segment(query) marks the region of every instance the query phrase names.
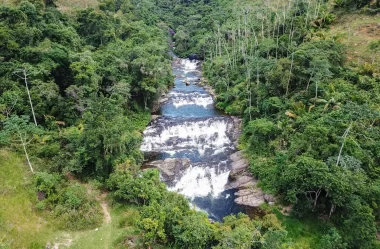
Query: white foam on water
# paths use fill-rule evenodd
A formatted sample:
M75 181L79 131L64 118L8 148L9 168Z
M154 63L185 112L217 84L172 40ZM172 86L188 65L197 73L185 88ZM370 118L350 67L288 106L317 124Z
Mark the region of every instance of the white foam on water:
M188 59L181 59L180 64L182 68L183 68L185 72L197 71L197 62L196 60L192 60L192 61Z
M229 172L231 171L222 172L224 173L217 174L215 168L204 167L194 166L190 166L184 173L180 180L174 186L169 188L170 191L174 191L182 194L189 198L201 197L205 197L211 194L215 198L219 197L220 195L225 189L224 187L228 180Z
M198 81L200 78L201 77L186 77L186 80L190 82Z
M193 105L203 106L204 108L211 107L212 107L214 102L212 96L209 94L196 92L190 93L175 92L171 92L169 96L171 101L176 108L178 108L182 106Z
M232 143L227 134L229 126L228 121L221 119L214 119L210 118L210 119L194 121L186 121L177 123L173 125L164 123L162 126L149 126L144 132L144 138L140 150L146 152L156 152L171 151L185 149L190 149L194 148L200 151L204 151L209 148L214 149L219 149L228 146Z

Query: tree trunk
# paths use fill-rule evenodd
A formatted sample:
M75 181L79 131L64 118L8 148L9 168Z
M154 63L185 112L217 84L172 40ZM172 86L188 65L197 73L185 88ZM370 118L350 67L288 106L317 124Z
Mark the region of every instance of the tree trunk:
M23 139L21 134L19 134L19 135L23 148L27 161L28 165L29 166L32 173L34 173L34 171L29 158L26 148L26 141L23 140L25 139Z
M291 68L290 69L289 76L286 88L286 96L288 95L290 82L291 80L292 73L294 60L294 51L292 54Z
M22 71L24 76L24 80L27 92L32 113L35 125L37 126L37 123L34 110L32 102L30 93L27 80L27 76L28 76L25 67Z
M342 152L345 144L346 139L348 135L353 123L351 122L349 126L344 133L342 137L343 139L343 141L340 148L339 154L337 160L336 166L338 166L340 161Z

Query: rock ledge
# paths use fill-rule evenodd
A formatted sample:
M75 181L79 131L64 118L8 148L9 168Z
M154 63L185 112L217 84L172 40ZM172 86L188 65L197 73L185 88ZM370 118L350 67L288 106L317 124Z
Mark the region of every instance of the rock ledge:
M231 171L229 175L229 181L225 187L226 190L233 189L239 190L235 194L235 203L243 206L252 208L256 208L265 203L274 204L276 200L274 196L269 194L265 194L261 189L257 187L258 180L254 178L248 169L249 167L249 163L247 159L245 159L241 151L238 151L230 156L230 160L232 161L232 167Z

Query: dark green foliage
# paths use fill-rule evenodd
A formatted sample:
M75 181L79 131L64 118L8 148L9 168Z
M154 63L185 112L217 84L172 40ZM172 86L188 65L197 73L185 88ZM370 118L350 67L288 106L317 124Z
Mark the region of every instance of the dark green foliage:
M36 173L36 190L45 193L46 199L38 203L37 209L51 211L62 229L81 229L98 225L100 221L98 204L84 187L67 183L58 176L69 171L84 179L95 178L107 185L115 202L136 204L142 209L136 221L146 245L170 244L178 248L280 248L287 239L287 233L273 216L265 216L261 221L253 221L243 215L225 217L224 223L211 224L205 215L191 210L186 199L174 193L169 193L156 171L139 171L143 156L139 149L142 131L150 119L150 110L159 96L171 86L173 81L167 42L173 38L176 55L206 59L203 63L204 74L217 93L217 107L227 113L242 116L244 128L241 144L250 160L252 172L260 179L261 187L278 195L283 202L294 204L294 214L298 216L317 216L335 225L337 229L328 229L320 242L320 248L375 248L376 222L380 217L380 169L379 90L378 65L367 63L354 70L345 66L344 47L335 39L326 38L322 31L336 19L324 1L296 0L285 6L277 6L269 1L241 1L237 4L222 0L205 1L101 0L98 9L80 10L70 17L58 11L53 1L17 1L17 5L10 7L0 6L0 143L2 147L13 148L14 141L21 138L31 157L40 157L47 165L38 165ZM339 7L358 8L378 6L379 2L338 0L334 4ZM31 123L31 107L20 69L25 69L38 127ZM375 55L378 51L378 43L372 42L368 47Z
M30 106L22 74L17 73L24 68L28 75L27 79L37 122L49 135L46 146L34 147L38 154L54 161L55 169L73 172L79 174L95 176L104 179L112 172L117 160L132 159L136 165L142 162L142 156L138 149L141 137L139 132L146 126L148 110L159 96L172 84L170 61L167 51L166 31L152 25L148 26L134 16L133 7L129 1L120 1L98 10L90 9L79 11L73 20L57 10L51 3L42 11L42 7L36 3L23 1L15 7L0 7L0 56L2 61L0 69L0 121L6 120L10 115L31 115ZM143 117L143 123L134 123L136 118ZM123 13L115 14L121 8Z
M339 233L335 228L331 228L326 235L324 235L321 239L321 248L330 249L343 249L347 248L347 244L342 241L342 238Z
M38 172L35 176L35 182L36 190L44 194L44 198L37 203L36 208L41 211L46 209L50 210L55 218L57 225L60 229L80 230L83 229L94 228L100 224L102 220L102 215L98 201L96 201L94 195L88 192L89 191L85 186L78 184L66 182L56 174L51 174L44 172Z
M35 178L35 183L37 191L43 192L47 198L51 198L54 199L53 195L57 194L58 189L60 180L58 176L44 172L37 172Z
M159 172L155 170L148 170L143 172L137 173L140 175L132 175L128 171L124 172L116 172L111 175L107 183L108 187L113 191L112 195L115 200L123 202L130 202L142 205L147 205L155 201L156 202L162 200L163 196L166 191L166 185L159 180Z
M213 226L209 223L208 218L206 213L197 212L184 217L181 225L173 226L173 232L176 244L179 248L192 248L196 249L205 248L209 247L210 243L213 239L214 233Z
M365 6L369 6L369 4L373 1L369 0L336 0L335 3L337 7L352 7L361 8Z
M58 197L53 210L53 214L57 217L58 226L62 229L66 229L77 230L88 228L94 228L101 224L103 216L98 202L97 202L93 196L87 193L87 189L83 186L78 184L79 185L71 185L67 187L62 189L57 193Z

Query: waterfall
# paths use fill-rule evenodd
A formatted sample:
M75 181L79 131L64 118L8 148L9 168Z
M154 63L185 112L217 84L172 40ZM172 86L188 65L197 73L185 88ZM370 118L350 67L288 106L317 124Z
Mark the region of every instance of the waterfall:
M180 172L176 171L174 178L161 175L162 180L167 183L168 189L182 194L188 198L194 206L207 212L211 218L219 220L234 210L233 193L224 189L227 182L230 170L229 156L236 150L235 146L237 129L236 118L222 115L215 109L213 96L203 88L198 85L201 75L199 68L200 62L176 58L173 63L173 72L176 76L175 87L167 94L167 100L163 102L161 109L162 116L152 121L144 132L144 138L140 149L148 155L152 155L153 159L160 160L167 158L189 158L191 162L189 168L183 168Z
M201 106L205 108L213 108L214 101L213 98L209 94L196 92L192 92L186 93L182 92L172 91L169 95L170 100L173 105L177 108L188 105L196 105Z

